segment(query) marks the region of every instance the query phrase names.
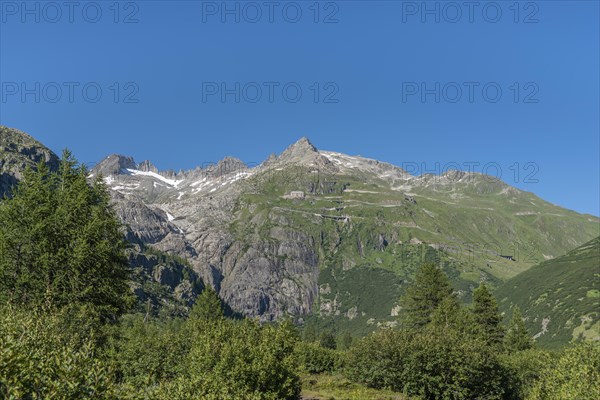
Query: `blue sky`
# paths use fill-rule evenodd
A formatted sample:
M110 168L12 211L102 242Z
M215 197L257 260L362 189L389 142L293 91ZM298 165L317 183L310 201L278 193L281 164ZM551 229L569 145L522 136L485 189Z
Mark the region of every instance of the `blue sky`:
M94 162L113 152L151 160L161 169L188 169L232 154L248 162L260 162L271 153L279 152L302 136L308 136L317 147L408 165L413 172L440 172L453 163L497 175L509 183L559 205L582 212L600 215L599 36L600 11L597 1L544 1L516 3L512 1L482 2L470 9L461 2L418 2L393 1L351 1L241 2L223 2L175 1L95 2L82 1L71 9L62 2L17 2L0 0L0 123L28 132L57 152L68 146L82 162Z

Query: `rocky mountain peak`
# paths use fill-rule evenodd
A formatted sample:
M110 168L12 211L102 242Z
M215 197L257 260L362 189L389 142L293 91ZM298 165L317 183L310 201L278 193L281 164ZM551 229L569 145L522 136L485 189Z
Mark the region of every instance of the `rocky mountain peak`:
M301 137L297 142L292 145L294 146L301 147L305 147L309 148L314 151L317 151L317 149L307 137Z
M219 161L215 164L211 164L203 169L198 169L193 172L202 176L221 177L232 173L236 173L243 172L249 169L247 165L241 160L237 158L228 156Z
M288 163L291 162L298 162L307 161L312 162L319 154L318 149L312 144L308 138L303 137L295 143L288 147L278 158L279 161Z
M275 153L271 153L268 157L263 163L263 165L268 165L273 163L277 161L277 156Z
M92 170L92 174L101 174L106 177L120 174L122 170L127 169L136 169L137 167L133 157L115 154L111 154L95 166Z
M312 144L308 138L303 137L291 145L282 153L280 157L291 154L295 154L314 153L318 152L318 149Z
M137 165L137 169L144 172L151 172L158 173L158 169L154 166L152 162L148 160L145 160L143 161Z
M226 157L217 163L217 171L219 171L223 174L228 174L228 173L244 171L248 169L247 165L241 160L237 158L233 157Z

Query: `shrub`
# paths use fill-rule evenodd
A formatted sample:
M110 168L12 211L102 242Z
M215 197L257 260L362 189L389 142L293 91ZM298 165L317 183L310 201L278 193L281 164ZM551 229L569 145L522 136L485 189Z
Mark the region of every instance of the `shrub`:
M559 359L548 368L545 369L542 373L541 379L535 384L528 397L529 400L557 399L566 400L595 400L600 398L600 349L597 345L588 343L580 343L563 351Z
M191 346L189 340L182 332L180 320L163 321L157 320L144 321L141 314L124 319L117 334L117 339L112 341L107 352L114 363L118 374L124 383L138 389L155 385L163 381L176 378L183 368L182 361L186 356Z
M533 349L518 351L512 353L502 354L500 358L501 363L507 372L507 380L505 383L508 399L523 399L527 398L533 386L540 378L542 373L553 361L551 354L541 350Z
M356 342L350 350L345 370L347 377L356 382L363 383L371 387L380 389L385 388L395 390L401 390L402 375L405 368L408 350L411 340L411 335L405 331L397 331L390 329L382 329Z
M293 355L295 335L288 327L260 326L257 322L246 320L242 321L218 320L207 323L193 335L191 350L185 362L185 371L174 380L162 384L153 395L155 399L238 399L261 400L298 399L300 391L299 377L295 373L297 367Z
M441 304L428 325L417 330L381 330L359 341L351 350L346 372L349 378L372 387L380 389L389 389L428 399L470 399L475 398L498 399L504 397L505 370L500 363L494 350L472 325L468 314L462 310L450 298Z
M426 399L498 399L503 398L504 390L505 373L492 347L488 346L486 340L480 337L467 335L459 329L448 327L431 327L413 337L408 350L404 373L402 377L402 390L409 394L421 396Z
M326 372L332 372L339 369L341 365L342 359L339 352L331 349L322 347L320 344L316 343L298 342L295 348L295 355L301 369L305 372L316 374Z
M109 399L118 397L111 369L101 360L95 357L96 350L93 339L79 337L64 332L65 323L62 314L52 315L36 311L19 311L9 306L0 309L0 399Z

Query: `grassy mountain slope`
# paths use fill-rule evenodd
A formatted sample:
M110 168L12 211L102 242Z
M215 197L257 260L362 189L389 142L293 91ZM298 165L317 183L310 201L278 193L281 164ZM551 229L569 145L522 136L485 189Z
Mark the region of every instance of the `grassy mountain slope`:
M560 257L537 265L509 280L498 288L496 295L503 310L509 314L510 307L516 304L522 309L528 327L531 333L536 335L539 344L548 347L557 347L580 337L590 340L600 340L600 236L592 240Z
M309 167L295 166L250 178L238 201L235 221L230 228L237 241L248 245L257 240L276 240L270 233L280 227L309 235L319 256L319 295L313 308L321 324L362 334L381 324L394 324L398 313L398 300L417 267L424 262L434 262L443 267L464 300L469 301L472 290L483 280L494 287L547 258L560 254L590 239L599 230L597 218L583 215L552 205L530 193L518 191L499 181L480 176L472 176L470 181L414 185L405 192L392 187L388 181L378 179L370 175L338 173L322 181ZM306 191L306 199L289 199L285 194L296 190ZM502 255L513 256L515 261L505 259Z

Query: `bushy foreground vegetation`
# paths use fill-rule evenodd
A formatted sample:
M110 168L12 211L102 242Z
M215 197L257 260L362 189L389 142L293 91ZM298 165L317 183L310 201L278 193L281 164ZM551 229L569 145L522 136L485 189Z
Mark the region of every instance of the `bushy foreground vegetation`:
M445 274L433 265L422 265L402 300L403 312L398 329L381 329L361 339L306 329L302 335L290 321L262 325L252 320L226 318L218 294L205 288L187 317L154 317L150 314L127 314L132 305L127 289L128 269L122 258L125 245L117 220L108 203L108 195L100 179L89 185L86 181L87 171L66 154L57 174L40 166L37 172L29 171L12 198L0 204L0 399L247 399L252 400L299 399L303 384L307 395L352 399L600 399L600 348L579 342L557 354L535 349L517 308L508 327L502 324L496 301L484 284L473 293L473 305L461 307Z
M255 321L225 319L220 309L207 319L195 313L187 320L145 322L140 318L134 318L121 326L120 335L109 348L109 359L114 362L121 381L136 392L155 399L296 399L301 391L293 351L296 342L294 329L288 323L277 326L261 326ZM208 296L218 300L216 294L207 290ZM202 298L198 307L203 307Z
M68 334L66 327L69 321L63 312L50 314L45 312L18 310L11 306L6 306L0 310L0 399L77 399L116 398L117 388L114 373L109 364L99 357L93 335L81 336L72 330Z

